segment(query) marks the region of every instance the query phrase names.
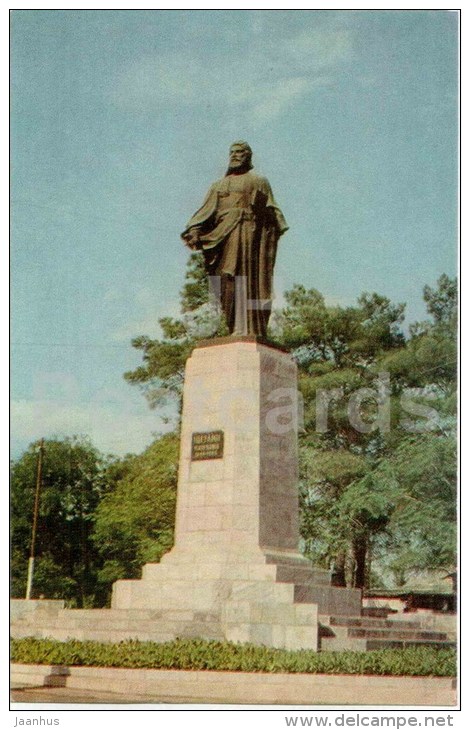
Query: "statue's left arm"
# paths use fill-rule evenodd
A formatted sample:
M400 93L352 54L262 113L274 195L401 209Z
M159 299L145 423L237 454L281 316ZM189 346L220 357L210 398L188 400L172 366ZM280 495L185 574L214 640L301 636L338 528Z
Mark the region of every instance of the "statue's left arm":
M284 232L288 230L288 226L281 210L275 200L272 191L270 184L266 178L261 178L261 183L262 191L267 195L266 207L270 209L272 213L278 231L278 235L281 236Z

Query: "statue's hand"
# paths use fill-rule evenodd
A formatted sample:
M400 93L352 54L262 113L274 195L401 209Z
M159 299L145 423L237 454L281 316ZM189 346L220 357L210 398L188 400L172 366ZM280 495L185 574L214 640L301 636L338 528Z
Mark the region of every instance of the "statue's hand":
M199 233L199 229L191 229L185 236L185 241L189 248L193 250L197 250L200 248Z

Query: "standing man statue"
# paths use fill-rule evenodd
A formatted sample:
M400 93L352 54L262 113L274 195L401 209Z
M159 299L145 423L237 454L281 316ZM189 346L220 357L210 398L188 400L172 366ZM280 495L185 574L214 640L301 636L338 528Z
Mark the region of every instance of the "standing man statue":
M230 333L236 335L258 335L265 339L272 302L272 279L279 237L288 229L284 216L274 200L269 182L252 171L252 150L246 142L239 141L231 145L229 156L229 165L226 175L211 186L202 206L190 220L181 237L192 250L201 250L204 256L205 267L213 286L220 298L221 305Z

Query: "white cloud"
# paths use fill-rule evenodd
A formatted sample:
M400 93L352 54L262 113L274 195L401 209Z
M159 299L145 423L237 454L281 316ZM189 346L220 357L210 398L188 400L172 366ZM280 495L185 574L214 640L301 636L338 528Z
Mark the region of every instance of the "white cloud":
M253 113L256 119L260 121L268 121L289 108L294 103L296 99L303 96L317 86L324 86L329 82L323 78L313 81L300 77L293 77L284 81L280 81L272 90L272 94L266 94L260 98L259 102L255 103L253 109Z
M258 36L258 27L255 23L253 43L246 46L233 44L223 55L209 48L203 59L191 53L170 53L144 58L127 66L116 78L114 95L118 103L131 108L149 106L156 111L173 106L198 106L201 110L220 107L231 108L247 118L265 121L291 109L297 100L314 91L317 86L326 82L320 78L326 69L330 75L337 66L352 59L352 36L350 31L341 29L308 29L286 39L272 36Z
M283 42L281 48L286 57L290 57L303 66L307 63L310 68L319 69L341 63L351 59L353 50L351 32L347 30L308 29L301 32L293 39L288 39Z
M61 438L74 435L88 435L95 446L102 452L123 455L129 452L138 453L151 443L154 433L163 431L167 428L156 411L151 411L141 397L141 403L125 404L123 400L103 402L69 403L51 400L13 400L11 404L11 429L13 452L26 448L29 443L42 437L49 438L56 437Z

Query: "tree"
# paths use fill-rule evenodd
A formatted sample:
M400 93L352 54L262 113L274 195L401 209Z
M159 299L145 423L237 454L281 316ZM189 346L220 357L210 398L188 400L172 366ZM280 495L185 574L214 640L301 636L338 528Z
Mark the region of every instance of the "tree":
M406 437L388 460L380 462L373 476L375 490L383 490L391 479L394 484L394 508L391 514L388 529L389 538L386 554L382 556L382 563L397 575L424 568L431 570L440 569L451 573L456 567L457 458L455 433L444 434L428 433Z
M369 520L353 518L343 511L342 498L356 478L365 476L386 446L386 434L373 427L378 411L377 379L380 372L379 363L386 353L399 352L406 346L401 327L404 317L405 304L394 304L387 298L376 293L360 295L355 307L328 306L319 291L296 286L286 294L287 307L275 318L276 341L292 350L299 366L299 385L304 401L304 434L301 439L301 477L302 532L306 547L313 559L327 567L333 566L333 583L344 586L349 582L361 587L366 579L366 566L369 532L379 529L377 519L371 515ZM395 418L396 407L390 407L390 418Z
M138 336L132 340L133 347L142 351L143 364L132 371L126 372L124 377L131 384L138 385L153 408L171 401L180 405L184 375L184 369L186 361L198 340L218 334L224 334L225 330L216 305L211 298L209 292L209 285L201 254L194 253L189 257L185 284L181 293L181 309L182 317L178 319L167 317L161 318L159 322L163 337L159 340L152 339L145 335Z
M389 299L376 293L369 294L363 293L358 300L358 307L327 306L323 296L315 289L307 289L303 286L297 285L285 295L287 305L282 312L275 317L274 324L275 339L295 353L299 363L304 370L314 363L327 363L337 368L353 365L359 362L364 365L375 357L379 352L404 345L404 337L400 330L404 317L405 304L393 305Z
M317 564L329 569L334 564L333 583L337 585L346 585L346 575L352 566L347 566L348 551L351 545L352 535L340 506L341 499L351 482L367 473L369 468L368 462L362 455L354 453L344 448L336 450L321 450L303 440L300 452L300 470L301 534L304 541L306 554Z
M435 289L425 285L422 296L433 319L414 323L410 326L410 337L405 351L391 354L382 361L382 365L390 371L391 375L398 384L414 387L433 387L438 389L440 395L451 399L451 408L455 403L455 395L457 380L457 320L458 316L457 285L456 279L451 279L444 274L439 278Z
M367 585L372 557L383 567L386 550L399 542L403 521L397 518L402 513L404 494L411 498L403 479L391 478L387 468L397 469L396 458L413 433L427 432L415 444L408 457L418 459L422 449L437 448L440 438L451 447L455 444L456 366L456 282L442 275L435 289L425 286L424 297L433 320L412 325L410 338L406 340L400 329L405 305L393 305L388 299L377 294L360 295L357 307L328 307L320 293L297 286L286 295L287 306L276 320L276 335L279 342L291 348L299 364L299 384L304 400L304 433L300 439L302 532L307 552L313 559L326 567L333 565L333 581L339 585L350 583L359 587ZM452 543L455 534L448 527L453 518L443 522L447 528L432 530L437 541L432 550L424 550L428 512L423 501L418 501L421 529L412 530L414 548L410 555L421 555L422 564L431 568L436 564L435 554L450 555L444 533ZM385 373L387 390L384 406L385 428L373 428L380 400L377 384L381 373ZM414 559L406 563L404 550L396 552L398 564L410 567ZM447 458L447 478L455 477L455 462ZM351 412L351 403L360 395L360 407ZM322 408L322 397L326 397L327 408Z
M129 456L112 464L108 471L108 479L114 482L114 487L98 505L95 515L93 541L104 561L99 574L99 581L108 591L112 582L118 579L138 577L142 565L147 562L156 562L172 547L176 500L178 441L176 434L167 434L158 439L139 456Z
M452 279L445 274L442 274L437 281L437 288L433 289L427 285L424 287L423 296L428 312L432 316L434 327L445 327L449 333L455 332L457 325L458 287L456 278Z
M45 440L36 545L36 560L33 595L43 595L49 598L66 598L80 607L98 599L95 594L99 557L91 539L91 534L94 512L107 487L103 474L105 460L87 439L73 437L62 440L51 439ZM28 559L31 545L31 531L37 471L38 443L33 443L22 456L11 465L12 594L17 597L25 596Z

